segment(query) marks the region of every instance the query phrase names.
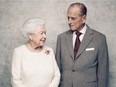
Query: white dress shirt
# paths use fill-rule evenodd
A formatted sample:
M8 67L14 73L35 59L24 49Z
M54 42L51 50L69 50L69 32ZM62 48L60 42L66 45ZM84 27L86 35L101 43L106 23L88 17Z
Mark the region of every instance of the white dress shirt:
M79 36L80 42L82 42L84 36L87 28L86 24L79 32L83 33ZM76 32L77 31L73 32L73 48L74 48L77 35L76 36Z

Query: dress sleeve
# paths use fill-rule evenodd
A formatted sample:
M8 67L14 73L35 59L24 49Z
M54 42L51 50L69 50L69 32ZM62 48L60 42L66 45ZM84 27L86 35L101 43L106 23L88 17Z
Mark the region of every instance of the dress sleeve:
M58 66L56 62L54 52L52 57L53 59L54 72L54 74L53 79L49 87L58 87L60 79L60 72Z
M11 83L13 87L26 87L22 84L21 71L21 57L16 49L15 49L13 53L12 63L11 76Z

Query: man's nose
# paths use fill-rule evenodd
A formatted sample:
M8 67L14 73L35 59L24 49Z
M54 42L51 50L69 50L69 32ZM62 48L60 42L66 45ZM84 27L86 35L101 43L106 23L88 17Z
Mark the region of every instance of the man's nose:
M71 18L69 18L68 21L69 25L70 24L73 22Z

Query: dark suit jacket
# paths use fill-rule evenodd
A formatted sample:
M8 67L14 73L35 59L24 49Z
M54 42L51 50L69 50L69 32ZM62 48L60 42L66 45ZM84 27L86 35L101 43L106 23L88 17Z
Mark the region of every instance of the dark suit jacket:
M108 51L107 46L106 39L104 35L94 30L87 26L87 29L82 41L78 52L76 58L76 60L74 60L73 44L72 43L73 32L70 30L63 33L58 36L57 41L56 54L56 58L61 74L61 81L59 87L107 87L108 79L109 66L108 55Z

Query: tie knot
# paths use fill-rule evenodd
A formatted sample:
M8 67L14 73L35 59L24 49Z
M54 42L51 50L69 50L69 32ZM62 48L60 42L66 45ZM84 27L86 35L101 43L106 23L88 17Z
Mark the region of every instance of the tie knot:
M82 33L78 31L76 31L76 35L79 37Z

